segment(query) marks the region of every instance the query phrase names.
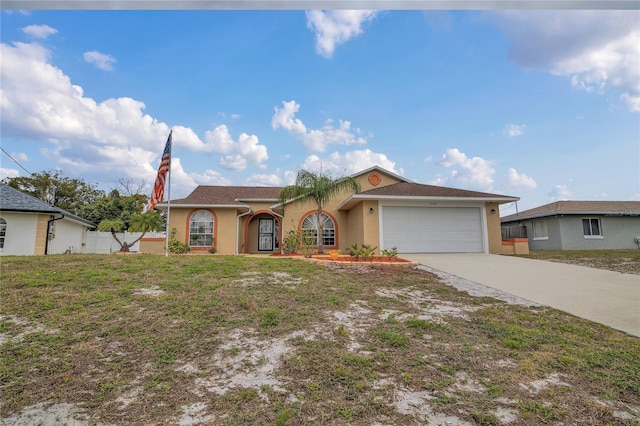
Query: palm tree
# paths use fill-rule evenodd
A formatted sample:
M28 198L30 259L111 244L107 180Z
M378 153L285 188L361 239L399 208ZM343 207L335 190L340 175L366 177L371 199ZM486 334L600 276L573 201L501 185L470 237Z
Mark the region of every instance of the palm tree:
M146 213L136 214L131 216L128 231L131 232L143 232L135 241L129 243L122 241L120 241L116 234L124 229L125 225L121 219L110 220L106 219L100 222L98 228L100 231L111 232L112 236L120 245L120 252L129 252L129 248L141 239L142 239L147 232L154 231L160 231L163 227L163 220L157 212L144 212Z
M321 173L316 173L304 170L300 170L297 175L295 184L283 188L279 194L279 205L284 206L286 202L293 200L306 201L310 201L314 202L317 208L316 216L317 220L317 236L318 254L324 253L323 246L323 225L322 214L324 205L337 194L348 189L354 192L360 192L360 184L354 179L350 177L341 177L335 179L328 175Z

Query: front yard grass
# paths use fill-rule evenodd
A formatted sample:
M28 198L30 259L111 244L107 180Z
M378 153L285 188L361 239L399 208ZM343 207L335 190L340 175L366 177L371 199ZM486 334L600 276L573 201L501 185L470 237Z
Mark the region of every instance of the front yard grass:
M524 255L521 257L572 264L589 267L614 271L624 273L640 275L640 249L619 249L615 250L541 250L531 251L529 255Z
M352 425L474 424L489 425L588 424L637 425L640 420L640 339L550 308L509 305L491 298L472 297L439 282L435 275L410 267L316 264L301 260L223 256L86 255L59 256L3 258L0 311L0 419L17 423L27 408L67 409L61 416L89 424Z

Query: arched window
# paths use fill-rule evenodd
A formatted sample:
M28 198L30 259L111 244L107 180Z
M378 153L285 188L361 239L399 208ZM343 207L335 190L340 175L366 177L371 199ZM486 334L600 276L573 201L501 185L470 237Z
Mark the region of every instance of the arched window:
M335 235L335 225L332 219L327 214L321 214L321 219L323 222L323 245L328 246L336 246ZM310 213L303 221L301 227L306 236L311 237L315 241L317 241L317 213Z
M0 219L0 249L4 248L5 239L7 223L5 219L1 218Z
M199 210L191 215L189 231L189 246L204 247L213 245L214 229L214 219L212 214L205 210Z

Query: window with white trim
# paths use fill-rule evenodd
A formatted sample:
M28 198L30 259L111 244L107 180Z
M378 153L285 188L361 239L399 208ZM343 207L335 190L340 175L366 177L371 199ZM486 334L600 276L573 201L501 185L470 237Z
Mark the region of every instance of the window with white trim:
M6 232L7 223L6 220L0 217L0 249L4 248L4 247Z
M203 210L199 210L191 214L189 230L189 245L193 247L202 247L213 246L214 228L214 220L213 216L209 211Z
M322 244L325 246L335 246L336 243L335 238L335 225L332 219L327 214L321 214L321 219L323 222L323 237ZM312 240L317 241L317 213L312 213L305 217L302 223L301 228L304 234Z
M543 239L548 239L548 230L547 221L543 220L539 221L534 221L533 224L533 240L538 239L536 240Z
M600 222L600 218L583 218L582 221L583 229L583 233L586 238L591 237L602 237L602 231Z

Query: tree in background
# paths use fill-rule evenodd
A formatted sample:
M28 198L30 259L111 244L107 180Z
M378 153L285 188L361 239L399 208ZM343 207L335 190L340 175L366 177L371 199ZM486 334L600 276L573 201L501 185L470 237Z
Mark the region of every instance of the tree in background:
M129 252L130 247L142 239L147 232L154 231L159 231L164 229L162 218L157 212L147 212L139 214L135 214L131 216L129 225L126 228L124 221L120 219L105 219L100 222L98 226L98 230L111 233L113 237L120 245L120 252ZM132 242L128 243L119 239L116 233L125 230L132 232L143 232L140 236Z
M33 196L53 206L60 208L97 224L106 219L113 220L119 219L124 222L125 230L129 227L130 220L133 215L141 213L148 201L148 196L144 194L149 190L143 179L139 184L128 178L119 178L117 188L113 189L107 194L102 190L97 189L95 185L89 184L81 179L74 179L63 176L61 170L54 170L34 173L30 176L24 177L5 178L2 182L22 192Z
M322 173L315 173L304 170L300 170L297 175L295 184L283 188L279 194L279 202L282 207L290 200L311 201L314 203L317 209L316 213L317 223L317 236L318 254L324 253L323 244L323 225L322 214L324 206L329 200L339 193L345 190L350 190L354 192L360 192L360 185L355 179L348 177L333 178Z
M96 185L87 183L80 179L74 179L63 176L60 170L52 170L38 173L34 173L30 176L22 177L4 178L3 183L22 192L33 196L51 205L62 209L79 216L83 217L80 213L83 207L94 203L100 198L105 196L105 192L96 188Z
M119 220L123 222L124 229L129 229L130 221L133 216L142 212L148 200L147 196L142 194L122 195L117 189L113 189L109 194L96 200L94 203L86 205L80 210L78 215L94 223L100 223L104 220Z

